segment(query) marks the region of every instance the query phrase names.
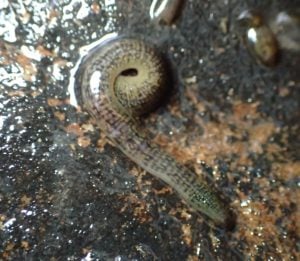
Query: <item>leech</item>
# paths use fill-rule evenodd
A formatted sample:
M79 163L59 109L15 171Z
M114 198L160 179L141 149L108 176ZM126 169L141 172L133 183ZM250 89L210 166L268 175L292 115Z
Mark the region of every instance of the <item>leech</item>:
M152 20L156 21L161 24L171 25L178 17L183 8L184 2L184 0L153 0L151 4L149 13Z
M75 77L75 94L82 108L88 112L96 121L102 131L117 144L118 148L132 160L148 172L171 186L191 207L207 216L217 225L226 226L232 217L223 203L212 189L199 177L193 172L178 163L158 146L147 139L147 131L138 127L135 118L153 111L159 104L167 92L170 82L166 62L154 47L139 40L128 38L116 38L103 43L91 50L81 63Z
M274 34L265 22L263 16L259 12L252 10L246 10L241 13L238 18L238 21L241 27L245 27L245 31L243 37L246 45L249 51L256 60L262 65L271 67L276 65L278 61L279 49L278 42Z

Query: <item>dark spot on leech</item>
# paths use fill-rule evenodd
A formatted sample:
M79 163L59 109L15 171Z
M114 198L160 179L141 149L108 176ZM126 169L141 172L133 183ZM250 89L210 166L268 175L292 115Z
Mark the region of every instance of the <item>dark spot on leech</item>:
M137 76L138 74L138 70L135 68L128 68L130 69L123 70L121 73L122 76Z

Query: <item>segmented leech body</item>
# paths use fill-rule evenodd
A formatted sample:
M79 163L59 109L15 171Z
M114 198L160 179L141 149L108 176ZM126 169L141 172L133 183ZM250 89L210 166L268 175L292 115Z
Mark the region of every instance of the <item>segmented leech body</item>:
M226 225L228 218L228 211L213 190L194 173L178 163L158 146L146 139L147 134L146 130L140 131L133 116L147 113L156 108L168 89L168 74L164 60L155 49L142 41L130 38L118 38L104 43L94 49L85 57L76 74L75 83L75 93L81 107L94 117L100 127L117 145L129 158L150 173L170 185L192 207L211 218L216 225Z

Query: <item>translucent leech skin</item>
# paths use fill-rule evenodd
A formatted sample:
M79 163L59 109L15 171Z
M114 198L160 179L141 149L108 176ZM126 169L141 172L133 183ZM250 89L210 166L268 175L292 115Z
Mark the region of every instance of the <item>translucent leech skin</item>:
M206 215L213 221L214 225L225 226L230 222L231 216L228 210L213 190L193 172L178 163L158 146L147 140L147 131L139 128L134 116L146 114L156 108L167 91L170 83L165 61L156 49L140 40L118 37L92 49L82 62L75 76L75 93L80 104L96 121L101 130L105 132L108 137L114 141L118 148L132 160L148 172L167 183L191 206L196 210Z
M245 37L245 42L247 47L249 51L255 58L260 64L267 66L275 66L278 61L279 52L279 48L277 40L271 29L265 23L261 14L253 10L246 10L239 15L238 20L239 24L243 27L245 27L246 32L244 33Z

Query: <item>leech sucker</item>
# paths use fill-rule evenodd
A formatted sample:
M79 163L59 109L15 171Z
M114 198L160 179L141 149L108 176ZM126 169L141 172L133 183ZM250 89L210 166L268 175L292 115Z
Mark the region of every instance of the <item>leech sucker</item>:
M204 214L213 220L215 225L226 226L231 220L231 214L217 195L204 181L193 172L181 165L172 157L165 152L158 146L147 139L147 130L140 129L135 118L153 111L160 104L162 99L167 93L170 82L166 61L156 48L140 40L130 38L118 37L100 44L89 52L80 65L75 77L75 94L81 107L93 117L102 131L117 144L117 147L133 161L147 171L169 185L190 205L196 210Z

